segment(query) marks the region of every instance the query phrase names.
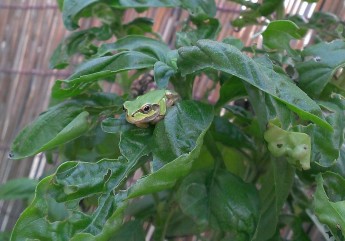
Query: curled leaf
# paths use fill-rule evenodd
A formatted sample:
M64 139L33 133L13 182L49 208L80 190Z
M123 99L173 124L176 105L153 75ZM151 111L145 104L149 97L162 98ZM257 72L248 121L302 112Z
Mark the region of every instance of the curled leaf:
M299 168L306 170L310 169L311 142L310 138L306 133L292 132L286 131L273 124L270 122L267 130L264 134L264 138L268 143L268 148L272 155L276 157L287 156L289 162Z

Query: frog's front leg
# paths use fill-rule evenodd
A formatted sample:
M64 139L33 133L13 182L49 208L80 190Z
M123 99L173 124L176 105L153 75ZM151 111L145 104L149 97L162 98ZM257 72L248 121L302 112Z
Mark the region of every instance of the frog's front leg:
M167 90L165 94L166 96L165 100L166 102L166 106L169 107L175 104L176 101L179 100L179 95L175 92L168 90Z

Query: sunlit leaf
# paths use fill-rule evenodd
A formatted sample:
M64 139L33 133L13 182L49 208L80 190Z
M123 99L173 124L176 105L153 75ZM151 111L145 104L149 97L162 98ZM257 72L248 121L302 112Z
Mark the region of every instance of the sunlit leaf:
M117 133L124 132L131 129L135 128L135 126L127 122L125 118L110 118L110 117L102 121L102 129L104 132L111 133Z
M64 0L62 12L63 14L63 19L65 27L69 30L73 30L79 27L78 24L79 17L78 15L86 8L90 6L95 3L99 2L99 0Z
M125 51L123 50L132 51L136 51L147 55L161 61L167 62L167 55L170 50L166 44L161 41L143 36L135 35L130 35L116 41L115 43L110 43L102 45L101 46L98 51L98 56L102 56L109 53L116 51Z
M90 85L103 78L103 79L112 76L119 72L126 71L134 69L138 69L149 68L153 66L157 60L154 58L142 53L134 51L126 51L118 53L112 56L108 56L96 58L86 62L79 66L74 73L66 80L60 80L56 81L53 87L52 94L54 98L61 99L70 97L75 96L80 94L87 89Z
M297 113L302 119L310 120L323 127L329 129L333 128L325 121L322 115L321 110L317 104L295 85L281 75L277 73L273 70L262 65L257 64L251 59L242 53L236 48L230 45L208 40L199 40L196 46L190 47L183 47L179 49L179 54L178 65L183 75L187 75L209 68L215 69L229 74L234 75L280 101L293 111Z
M296 66L299 74L299 86L307 93L313 96L316 96L320 94L338 69L345 66L345 42L341 40L337 40L329 43L323 42L309 47L302 51L302 55L305 59L305 61L297 64Z
M265 30L262 34L263 38L263 44L268 48L272 49L285 50L291 55L298 58L298 53L293 49L291 47L289 42L293 39L301 39L305 33L297 25L290 21L286 20L277 20L269 23Z
M204 136L212 121L213 117L212 108L208 105L192 101L187 101L179 103L169 111L164 120L165 121L158 124L165 126L166 137L159 135L154 138L166 138L170 146L171 152L175 154L177 158L169 162L156 171L145 177L140 179L130 188L129 193L130 198L156 192L173 187L178 179L188 174L191 169L194 159L199 155ZM163 152L159 154L161 160L167 158ZM158 148L156 146L155 154L157 155Z
M280 159L276 159L271 161L271 165L269 170L267 174L263 177L262 184L261 182L262 187L259 193L260 195L261 205L259 222L254 235L253 241L262 241L267 240L275 234L277 227L278 222L282 207L286 200L288 196L292 186L294 178L295 173L295 169L285 161Z
M124 161L118 160L108 160L104 159L97 163L88 163L66 162L57 170L56 174L46 177L38 184L34 200L22 214L18 220L13 230L11 240L27 240L27 238L41 240L93 240L106 241L119 229L122 223L123 212L126 205L126 193L118 193L114 195L113 191L124 179L130 170ZM93 194L99 194L96 209L90 213L84 211L79 207L78 202L73 204L73 199L79 201L83 198L91 196ZM58 201L63 203L61 211L64 214L59 217L50 215L48 210L56 206Z
M316 178L317 186L316 191L314 195L314 200L313 205L314 203L315 212L320 221L328 226L328 227L337 240L343 240L345 237L345 199L340 200L336 200L332 201L327 194L324 185L324 178L320 173ZM336 174L328 173L327 176L337 178L337 184L340 185L345 184L344 178Z
M43 151L48 150L74 139L86 132L90 128L89 113L83 110L83 106L79 103L70 101L68 102L64 102L47 110L47 112L42 113L36 120L23 129L13 142L11 149L10 157L14 159L20 159L26 157L31 156Z

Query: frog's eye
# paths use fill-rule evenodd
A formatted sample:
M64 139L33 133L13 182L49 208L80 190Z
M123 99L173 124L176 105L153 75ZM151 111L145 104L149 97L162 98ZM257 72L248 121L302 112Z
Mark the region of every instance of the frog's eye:
M151 105L147 104L145 105L141 108L141 109L144 114L146 114L151 111L151 107L152 109Z

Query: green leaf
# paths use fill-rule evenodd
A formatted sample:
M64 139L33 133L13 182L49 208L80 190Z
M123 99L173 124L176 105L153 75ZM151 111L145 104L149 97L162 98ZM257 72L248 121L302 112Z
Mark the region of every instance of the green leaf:
M108 241L117 241L121 240L132 241L145 241L145 236L141 222L134 220L135 221L130 221L122 225L121 229Z
M204 19L208 17L214 17L216 12L216 6L214 0L194 0L192 1L182 0L129 0L119 0L112 4L113 7L122 8L137 8L160 7L181 7L189 11L189 12L194 18Z
M314 33L312 37L313 37L312 41L316 43L323 42L323 41L330 42L336 39L343 39L343 35L342 31L338 31L341 30L343 25L339 16L335 15L334 13L328 12L314 12L308 22L304 22L306 21L302 19L297 20L297 25L302 26L307 29L312 29ZM296 16L295 19L297 18Z
M192 17L199 19L205 19L214 17L216 14L216 4L214 0L180 0L181 2L181 7L187 9Z
M249 124L251 123L253 118L253 114L251 112L240 106L234 105L228 105L224 107L228 112L228 114L226 114L231 116L229 117L235 117L235 122L245 123Z
M253 25L258 23L257 18L261 15L256 11L246 11L241 14L240 17L236 18L235 20L231 21L231 25L234 27L239 28L241 28L248 25Z
M131 170L131 166L120 160L108 160L104 159L97 163L89 163L67 162L58 168L56 174L45 178L37 185L35 199L22 214L15 225L12 235L11 240L25 240L29 239L61 241L62 240L92 240L107 241L120 227L122 223L123 213L126 203L126 193L113 194L113 190L120 185ZM78 203L83 199L95 194L98 199L97 206L91 211L86 212L79 208ZM63 202L61 211L65 215L57 216L51 216L49 210L56 207L58 201Z
M335 133L328 131L313 125L305 126L298 127L299 131L306 133L311 136L312 150L312 160L317 164L324 167L328 167L332 166L335 162L339 155L339 148L338 150L339 143L336 143L334 137L336 137Z
M210 129L213 131L213 135L215 140L220 142L224 145L231 147L248 148L254 148L254 145L248 136L246 136L242 130L237 126L231 123L227 118L215 117L212 128Z
M311 46L307 48L302 52L302 56L306 59L305 62L297 63L296 67L299 74L299 86L307 93L313 96L319 95L324 89L328 82L330 82L333 76L338 69L345 66L345 42L341 40L336 40L329 43L324 42Z
M279 100L268 94L264 93L255 87L248 84L244 84L245 87L248 94L248 97L258 120L260 129L262 133L266 130L267 123L273 119L278 118L281 124L283 129L288 129L294 122L296 118L293 112L286 108L285 104L279 101ZM274 70L274 66L271 60L268 57L264 56L263 57L255 58L255 62L260 65L265 66L270 69ZM287 76L281 75L283 79Z
M124 202L125 196L123 193L118 194L114 196L112 193L108 193L105 195L101 196L99 200L98 207L92 215L90 215L91 222L85 228L74 235L70 240L73 241L108 241L113 235L117 231L121 229L123 220L123 213L127 204L126 200Z
M54 187L50 192L51 196L58 202L64 202L84 197L114 189L125 177L128 164L124 162L123 158L118 160L110 159L103 159L95 163L79 162L73 161L64 163L58 168L52 181Z
M219 34L220 28L220 24L218 20L213 18L211 18L204 21L200 21L194 20L192 24L196 25L196 29L188 25L185 27L187 28L180 32L176 32L176 42L175 44L177 48L185 46L190 46L195 45L196 42L200 39L216 39L218 32Z
M220 97L216 105L216 107L221 107L225 104L233 100L234 100L247 96L247 92L244 85L240 78L238 78L235 76L221 76L221 79L224 79L220 89Z
M276 12L280 12L278 11L283 8L284 1L282 0L264 0L261 4L257 3L253 3L249 1L241 0L230 0L232 1L240 4L250 9L246 11L243 11L239 17L233 21L232 22L233 27L237 27L241 28L247 25L256 24L258 23L257 19L263 16L268 18L270 19L269 15L276 11Z
M135 51L123 51L123 52L110 56L101 57L93 59L84 63L77 68L73 75L70 76L66 81L66 83L73 84L83 82L82 77L86 78L86 77L90 75L90 77L94 74L101 74L104 72L106 75L110 73L116 73L122 71L134 69L140 69L150 67L156 62L156 59L143 53Z
M185 178L179 188L177 197L180 207L184 214L193 219L201 230L209 225L217 230L230 231L236 235L236 240L250 240L254 232L258 220L259 198L256 190L252 185L244 183L241 179L226 171L220 171L215 175L211 176L209 171L205 172L195 172Z
M260 218L254 236L253 241L263 241L267 240L273 236L276 231L280 213L283 206L289 194L294 181L295 169L285 161L280 159L273 159L271 163L269 171L263 177L261 185L262 187L259 193L262 206L260 210Z
M153 151L154 157L163 163L167 163L184 154L192 152L192 150L196 148L200 135L209 127L213 117L212 107L208 105L192 101L181 101L169 110L163 122L159 123L156 127L154 133L154 144Z
M139 196L164 190L173 187L178 179L188 174L191 169L194 159L198 157L203 142L203 138L211 123L213 118L212 107L208 105L193 101L184 101L179 103L174 107L170 109L165 117L164 122L157 123L166 127L159 130L165 130L166 134L157 135L156 130L154 134L157 143L164 138L167 138L170 145L171 152L175 154L178 157L166 164L157 171L152 173L149 175L138 180L129 190L129 198L133 198ZM160 153L159 146L154 150L154 154L158 155L163 161L165 157L163 152Z
M66 126L58 133L54 139L52 139L48 142L42 146L42 149L47 150L62 144L79 136L85 132L90 128L90 121L88 120L89 114L88 112L84 111L77 116Z
M49 63L49 68L56 69L62 69L66 68L69 64L69 60L70 56L67 50L66 49L67 46L62 43L60 43L54 51L52 55L51 56Z
M262 32L264 46L271 49L285 50L291 55L295 57L299 57L297 52L291 48L290 43L291 39L300 39L305 35L304 31L299 28L296 24L288 20L277 20L269 23L267 27L263 33Z
M313 201L315 212L320 222L326 224L331 231L336 240L343 240L345 237L345 200L343 199L340 201L330 201L328 196L325 190L324 184L324 180L323 175L319 174L316 178L317 187L314 196L314 201ZM329 173L325 176L336 178L339 186L345 183L344 178L336 174Z
M160 61L159 61L155 63L154 68L154 77L155 81L157 84L158 88L163 89L167 88L169 83L170 77L172 77L175 73L175 69L168 65Z
M345 181L344 177L336 173L330 172L328 171L322 174L323 180L323 186L327 188L325 190L330 201L334 202L338 202L344 200L345 200L345 189L343 188L345 185Z
M268 149L274 157L286 157L288 162L293 165L299 169L307 170L310 169L311 153L311 138L307 134L298 132L286 131L277 126L274 123L270 122L267 125L267 130L264 134L264 138L268 145Z
M140 18L136 18L132 21L123 25L123 28L126 29L127 35L143 35L147 33L151 33L154 22L152 18L138 17Z
M222 170L211 176L209 171L205 172L194 172L188 176L183 180L177 193L177 199L182 212L193 220L198 226L199 230L203 230L210 225L217 230L229 231L235 234L237 240L249 240L253 236L259 215L259 199L257 191L251 184L247 184L237 177L229 172Z
M76 69L75 73L66 80L60 80L56 81L52 91L52 96L57 99L61 99L70 97L78 95L84 91L92 84L100 79L115 75L115 74L120 72L129 70L138 69L149 68L153 66L157 60L154 58L142 53L134 51L124 51L112 56L108 56L96 58L91 60L84 63Z
M114 7L129 8L138 8L157 7L177 7L179 3L179 0L119 0L114 3L113 4Z
M210 211L209 202L209 191L206 185L207 178L209 174L208 172L202 172L194 172L184 178L177 192L177 200L182 211L186 215L192 219L198 226L201 230L209 225L209 209Z
M263 133L266 129L266 126L269 121L273 119L278 118L281 123L283 128L286 129L290 127L293 122L294 118L295 118L292 112L281 102L269 95L262 92L256 88L247 84L245 86L247 91L250 102L252 106L257 117L258 121L260 125L260 129Z
M334 94L326 101L320 102L320 104L328 113L326 119L333 127L333 131L327 130L313 124L309 124L308 126L298 126L296 129L301 132L308 134L311 138L312 148L312 153L311 159L315 162L313 163L323 167L330 167L335 163L338 158L340 154L340 150L344 140L343 134L345 129L345 115L344 117L345 104L341 95Z
M92 41L96 39L101 40L106 40L111 37L111 33L108 26L103 26L99 28L92 28L75 32L74 32L62 41L55 50L50 59L49 67L51 68L62 69L69 65L69 61L71 56L77 53L80 53L86 56L90 56L96 53L97 48L93 45Z
M242 50L244 48L244 44L240 39L230 36L231 37L227 37L222 40L222 42L233 46L239 49L240 50Z
M340 175L345 177L345 146L343 145L342 145L339 151L339 156L336 162L329 170Z
M70 161L77 160L87 162L96 162L104 158L110 159L114 159L118 157L120 153L118 146L114 144L119 142L120 138L119 135L106 133L102 131L101 127L99 124L94 128L93 128L84 135L83 135L63 146L63 148L59 149L61 156L63 156L64 161Z
M178 210L179 211L175 211L170 220L166 236L170 237L183 236L197 235L199 234L201 230L200 230L192 219L185 215L180 211Z
M262 16L266 16L274 12L283 4L284 4L284 0L264 0L260 7L256 10L258 10Z
M209 202L211 215L211 225L219 228L224 231L230 231L236 234L236 240L251 240L254 234L258 222L259 214L259 197L257 191L253 185L243 182L243 180L234 175L229 172L223 170L218 172L214 178L209 194L210 198Z
M31 198L34 194L35 189L38 182L37 180L26 178L20 178L16 179L13 179L8 181L0 186L0 200L9 200L22 199L26 199Z
M232 2L236 2L234 3L240 4L247 7L248 8L252 9L256 9L261 5L258 3L254 3L250 1L242 0L229 0Z
M146 128L134 128L122 133L121 135L121 139L119 145L121 153L128 161L133 162L137 161L138 160L143 156L147 155L152 151L150 150L152 139L152 129L150 128L144 129Z
M148 194L153 193L172 188L178 180L188 174L192 166L192 161L199 155L200 148L196 148L195 150L189 154L185 154L177 158L171 162L165 165L157 171L145 177L138 180L129 190L129 198L132 198Z
M242 179L245 178L247 168L247 164L249 160L246 156L237 149L235 148L228 147L224 145L217 145L223 157L224 164L226 169L227 170L233 174L238 176L242 178Z
M199 140L201 135L208 129L213 119L213 109L210 105L194 101L180 101L175 107L170 109L164 120L164 122L166 133L172 148L174 152L177 156L190 152L196 148L198 140Z
M123 97L118 95L114 93L104 92L96 92L92 90L84 95L82 95L78 96L78 100L81 100L86 101L85 105L89 108L95 107L96 108L102 108L102 107L114 109L114 108L118 108L123 109L122 108L124 101Z
M302 91L287 79L273 70L257 63L242 53L236 48L230 45L208 40L199 40L196 46L190 47L183 47L179 49L179 54L178 65L183 76L190 74L209 68L221 71L236 76L251 85L270 95L283 103L290 109L298 114L302 119L310 120L323 127L330 130L333 128L323 118L321 110L317 104Z
M125 132L129 130L134 128L134 125L128 123L124 117L123 115L122 118L110 118L110 117L102 121L101 126L102 124L102 130L107 133L116 133Z
M168 46L164 42L154 39L143 36L137 35L132 35L119 39L114 43L103 44L99 49L97 55L100 56L116 51L136 51L166 63L167 61L167 55L170 50Z
M19 159L31 156L43 151L51 149L72 140L85 133L90 127L90 123L88 119L90 113L83 111L83 107L79 103L72 101L64 102L56 106L49 108L48 111L42 114L33 122L23 129L15 139L11 147L10 157L13 159Z
M86 8L90 6L95 3L100 2L100 0L64 0L62 14L63 20L65 27L69 30L73 30L79 27L78 25L78 21L80 16L80 13Z

